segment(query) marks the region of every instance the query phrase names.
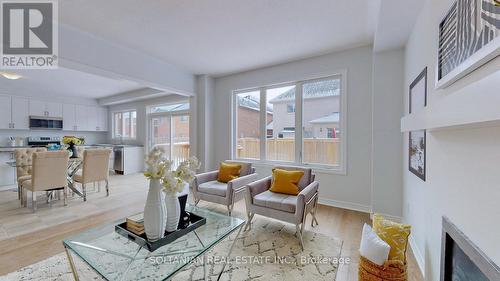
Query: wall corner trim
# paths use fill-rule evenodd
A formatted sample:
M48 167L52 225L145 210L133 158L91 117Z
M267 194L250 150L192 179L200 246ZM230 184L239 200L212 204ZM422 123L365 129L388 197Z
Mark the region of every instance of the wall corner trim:
M416 242L413 235L410 235L409 239L409 243L420 270L425 281L425 262L424 258L420 252L416 244Z

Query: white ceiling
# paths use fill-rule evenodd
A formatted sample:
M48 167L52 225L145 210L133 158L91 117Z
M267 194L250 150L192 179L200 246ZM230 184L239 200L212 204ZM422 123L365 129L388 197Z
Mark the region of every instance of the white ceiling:
M374 50L379 51L397 48L404 46L406 43L425 1L405 0L381 0L380 12L378 16L377 28L375 33L374 44Z
M376 25L379 1L375 0L234 0L172 0L168 1L138 0L65 0L59 2L59 20L76 28L121 45L138 50L163 60L185 68L196 74L208 74L218 76L285 62L358 46L372 44Z
M22 75L23 77L17 80L9 80L0 75L0 93L19 94L17 95L31 96L50 97L67 96L85 98L99 98L142 88L142 86L135 82L124 80L117 80L60 67L60 68L52 70L23 70L7 71Z

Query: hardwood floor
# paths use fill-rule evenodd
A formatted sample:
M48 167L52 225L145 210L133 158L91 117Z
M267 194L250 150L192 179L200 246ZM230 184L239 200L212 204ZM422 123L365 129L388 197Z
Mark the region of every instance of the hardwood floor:
M69 221L52 225L52 226L31 232L0 240L0 276L63 252L61 240L66 237L92 227L118 219L142 211L144 204L147 182L142 176L132 175L111 177L111 197L101 199L102 195L97 194L90 197L88 202L82 203L76 201L68 207L60 207L67 211L73 208L80 208L79 211L85 210L88 204L94 209L93 203L103 207L103 212L91 212L86 215L78 216ZM341 265L337 274L336 281L357 281L357 269L359 261L358 251L363 223L370 223L369 214L332 207L319 205L317 215L320 224L312 230L309 217L306 230L310 230L339 238L344 241L341 256L352 259L350 263ZM16 228L28 229L34 218L23 219L23 215L4 207L0 209L0 225L6 214L15 214L20 222ZM419 281L423 279L413 255L410 250L408 257L410 281ZM234 216L245 218L245 205L243 199L235 205ZM225 207L201 201L199 206L211 207L224 213ZM47 207L47 215L56 212ZM6 199L2 198L0 202L6 203ZM49 221L45 218L46 222L54 223L56 221ZM98 204L91 201L103 201ZM52 209L56 208L55 204Z

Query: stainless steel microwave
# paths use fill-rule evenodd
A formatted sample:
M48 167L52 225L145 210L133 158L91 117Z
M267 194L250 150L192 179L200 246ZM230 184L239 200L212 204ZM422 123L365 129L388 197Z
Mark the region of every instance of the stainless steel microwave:
M63 120L62 118L52 117L30 116L29 123L30 130L31 129L43 129L58 130L62 130L63 128Z

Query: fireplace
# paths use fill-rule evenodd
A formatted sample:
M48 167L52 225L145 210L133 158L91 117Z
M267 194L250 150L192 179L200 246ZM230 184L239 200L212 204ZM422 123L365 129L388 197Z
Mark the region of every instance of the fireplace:
M442 233L441 260L441 281L495 281L500 280L500 268L494 263L469 239L447 218L443 216L442 224L443 228Z

